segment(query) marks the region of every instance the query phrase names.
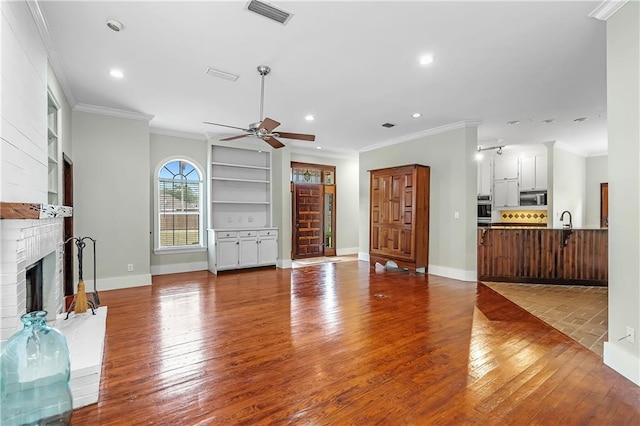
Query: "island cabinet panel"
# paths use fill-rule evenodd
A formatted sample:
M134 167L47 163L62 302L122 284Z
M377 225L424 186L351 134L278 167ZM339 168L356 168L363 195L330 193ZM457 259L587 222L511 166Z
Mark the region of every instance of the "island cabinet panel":
M574 230L570 231L557 229L489 228L478 230L478 279L488 281L503 281L560 284L578 284L607 286L608 281L608 234L606 230Z
M370 171L370 261L372 266L377 262L384 264L390 260L394 262L401 268L407 268L414 274L417 269L421 272L425 272L428 264L429 167L420 165L409 165L397 167Z

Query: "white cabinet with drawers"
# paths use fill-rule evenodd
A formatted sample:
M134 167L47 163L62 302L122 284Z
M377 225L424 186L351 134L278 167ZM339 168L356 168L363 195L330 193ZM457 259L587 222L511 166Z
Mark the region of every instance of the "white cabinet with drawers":
M277 246L278 232L277 228L261 228L257 229L209 229L209 270L214 273L218 271L263 266L275 265L277 257Z

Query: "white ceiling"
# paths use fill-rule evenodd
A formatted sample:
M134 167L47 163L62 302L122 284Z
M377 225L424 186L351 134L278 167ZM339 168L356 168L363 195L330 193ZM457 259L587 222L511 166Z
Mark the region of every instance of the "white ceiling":
M52 43L52 62L71 104L86 104L153 115L151 128L211 137L240 134L232 130L203 124L205 120L242 127L259 120L260 78L255 68L262 63L273 68L265 81L264 115L283 123L277 130L316 134L316 143L282 139L294 147L320 146L329 151L360 150L406 138L410 135L468 120L480 120L479 139L483 146L539 143L558 140L578 152L592 155L607 152L605 22L587 17L600 3L579 1L485 2L274 1L270 3L295 15L284 26L246 10L246 2L90 1L39 1ZM241 76L234 82L206 75L207 66ZM106 27L107 18L122 21L125 29L117 34ZM436 60L429 66L418 65L419 55L431 52ZM109 76L110 68L120 68L126 75L121 81ZM306 114L315 114L315 122L304 121ZM380 126L388 121L397 125L390 129ZM413 112L423 113L420 119L411 118ZM556 119L552 124L542 124L544 119ZM586 116L584 123L572 121ZM505 124L516 119L519 125Z

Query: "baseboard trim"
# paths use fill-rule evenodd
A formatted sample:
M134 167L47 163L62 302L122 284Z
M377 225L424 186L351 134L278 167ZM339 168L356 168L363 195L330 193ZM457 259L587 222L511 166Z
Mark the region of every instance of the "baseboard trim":
M97 279L97 291L111 290L147 286L151 285L152 281L151 274L139 274L137 275L131 275L116 277L103 278ZM84 280L87 293L93 292L94 288L93 284L93 280Z
M358 252L358 260L363 261L369 262L370 258L369 257L369 253L363 252Z
M429 264L428 271L429 274L441 276L458 280L474 282L477 281L477 271L474 270L470 271L447 267Z
M276 265L277 268L284 269L291 269L292 267L292 260L290 259L278 259Z
M200 271L208 269L208 261L201 261L199 262L192 262L171 264L161 265L155 265L151 266L151 275L161 275L177 273Z
M358 247L352 247L350 248L346 248L336 249L336 255L339 256L343 256L357 254L358 252Z
M604 347L603 360L604 364L608 366L640 387L640 357L622 349L616 344L609 342L605 342Z

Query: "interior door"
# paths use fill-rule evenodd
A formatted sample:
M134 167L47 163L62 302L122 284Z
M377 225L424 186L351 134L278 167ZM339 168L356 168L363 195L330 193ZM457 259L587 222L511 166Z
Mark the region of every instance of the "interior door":
M323 225L323 184L294 183L294 233L294 241L293 254L294 259L322 256L324 256Z

